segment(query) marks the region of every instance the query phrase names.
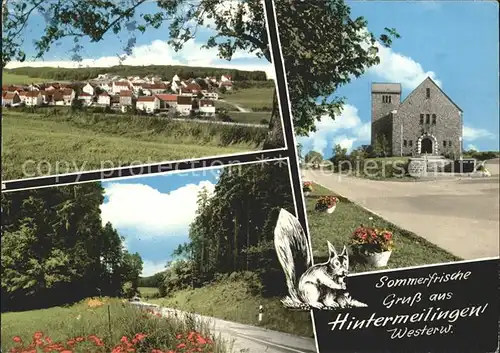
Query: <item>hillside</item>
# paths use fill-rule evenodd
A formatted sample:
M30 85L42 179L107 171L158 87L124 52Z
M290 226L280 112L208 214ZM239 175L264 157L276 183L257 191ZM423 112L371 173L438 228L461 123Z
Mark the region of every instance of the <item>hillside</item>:
M72 81L85 80L95 78L100 74L110 74L124 77L131 76L142 76L153 75L162 77L163 80L171 80L174 75L178 75L182 79L212 76L219 77L223 74L227 74L231 75L234 81L244 81L248 80L261 81L267 80L266 73L262 71L246 71L231 69L169 65L134 66L122 65L117 66L107 67L67 68L45 67L24 67L12 69L4 69L3 75L8 74L22 75L30 77L35 77L56 80L68 80Z

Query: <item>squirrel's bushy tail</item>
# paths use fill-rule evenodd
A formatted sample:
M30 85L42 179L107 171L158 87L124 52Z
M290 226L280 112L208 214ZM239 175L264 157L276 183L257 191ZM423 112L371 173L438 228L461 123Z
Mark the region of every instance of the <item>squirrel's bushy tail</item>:
M298 282L301 276L312 264L308 240L298 219L290 213L284 209L281 209L274 232L274 241L278 259L283 269L285 276L289 292L289 296L281 301L288 307L299 307L303 305L301 300L298 295Z

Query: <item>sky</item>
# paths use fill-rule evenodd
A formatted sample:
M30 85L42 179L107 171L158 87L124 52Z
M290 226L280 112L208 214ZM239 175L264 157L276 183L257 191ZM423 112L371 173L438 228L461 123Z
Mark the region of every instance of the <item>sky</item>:
M258 59L254 53L238 51L234 54L231 61L219 59L217 49L201 49L202 46L214 31L203 27L198 31L195 39L188 42L181 51L176 52L168 45L169 35L167 22L158 29L148 28L144 34L136 32L136 43L131 55L123 61L123 65L178 65L225 68L255 71L253 70L265 71L269 78L274 78L274 67L265 59ZM22 46L27 55L26 61L22 63L14 61L8 64L6 68L13 68L21 66L45 66L74 67L80 65L84 66L106 67L120 64L118 57L124 54L124 50L131 35L125 30L117 36L111 30L100 42L92 43L88 40L83 40L79 43L84 47L80 54L84 59L79 63L71 60L72 55L69 51L74 47L73 39L69 38L64 39L52 46L49 52L45 54L43 60L33 60L34 52L33 40L40 38L40 33L45 27L45 18L39 13L33 11L24 34L24 42ZM159 10L154 2L147 2L138 8L136 17L143 13L155 13ZM227 9L235 9L233 0L224 0L221 6Z
M387 82L402 83L403 99L420 83L428 76L434 79L451 99L463 110L464 122L463 136L465 149L488 150L499 150L499 34L498 3L494 1L442 1L436 2L418 1L349 1L353 17L364 16L368 23L368 31L380 35L385 27L395 28L402 37L395 40L390 49L382 48L379 54L381 61L379 65L370 68L365 74L339 89L337 94L348 99L342 115L334 121L328 116L316 125L318 131L306 137L299 137L297 141L303 145L304 154L311 150L321 152L325 158L331 157L333 148L337 143L350 150L364 144L370 144L370 130L371 110L370 91L372 82Z
M163 270L168 261L173 260L172 254L175 249L189 240L189 226L194 219L197 208L196 202L199 191L205 186L212 194L220 174L220 168L212 168L199 171L130 178L102 183L105 190L105 199L101 207L101 213L103 224L110 222L125 239L124 245L128 251L133 253L138 252L143 260L143 269L142 276L149 276Z

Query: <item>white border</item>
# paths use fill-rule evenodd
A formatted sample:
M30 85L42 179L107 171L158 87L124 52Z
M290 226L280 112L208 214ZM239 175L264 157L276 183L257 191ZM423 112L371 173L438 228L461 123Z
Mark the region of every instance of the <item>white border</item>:
M286 73L285 63L283 58L281 42L279 34L279 29L274 0L271 0L273 13L271 14L274 18L276 29L278 43L279 53L281 59L284 79L286 93L286 97L288 102L288 111L290 119L290 123L292 130L292 138L293 144L292 148L296 149L296 143L295 132L291 107L289 89ZM314 259L310 234L307 216L307 212L305 198L301 190L303 210L306 219L304 219L307 232L311 262L314 266ZM316 352L319 353L319 345L317 337L313 310L310 310L311 324L313 329ZM296 151L296 163L298 170L298 178L301 186L302 182L298 154ZM271 55L273 54L268 21L266 21L268 28L269 44ZM267 19L267 13L264 0L262 0L264 8L264 14ZM296 210L297 212L297 207L295 199L295 191L294 194L294 201ZM279 103L280 115L282 108ZM282 93L278 89L278 93ZM291 176L291 170L289 165L289 167ZM293 182L292 184L292 190L293 188ZM277 83L277 78L275 82Z
M287 139L284 137L284 147L272 149L265 149L254 151L231 154L212 156L204 156L196 158L172 161L161 161L148 164L118 167L114 168L104 169L87 170L79 172L73 172L62 174L46 175L34 177L16 179L6 180L2 180L2 191L6 183L14 182L35 180L43 178L55 178L65 176L78 175L98 172L102 173L133 168L142 168L154 165L165 164L171 164L196 161L203 159L210 159L232 157L268 152L287 151L288 149ZM276 77L276 66L274 65L272 48L269 30L269 24L267 20L267 16L265 16L265 20L269 45L271 62L270 63L274 70L274 84L278 99L278 107L283 135L285 130L284 120L279 99L280 95ZM266 10L264 0L260 0L263 7L264 15L266 15ZM22 190L26 190L29 188L19 188L21 189L6 190L6 192ZM74 183L69 183L65 184L56 184L52 186L61 185L59 186L66 185ZM93 181L99 181L102 179L96 179ZM238 70L236 69L226 69L229 70ZM292 129L293 131L293 125L291 121ZM117 178L109 178L113 180ZM269 128L267 132L271 131Z
M381 273L404 271L412 269L442 266L448 266L456 264L500 259L500 255L499 257L485 258L470 260L463 260L451 262L424 265L407 267L395 269L390 269L357 273L349 274L349 277L360 276L372 274ZM271 0L273 7L273 14L275 21L278 40L279 55L280 55L282 62L288 102L289 106L290 122L293 128L293 119L291 109L289 90L286 74L286 72L281 43L279 35L279 27L275 9L274 0ZM311 237L307 217L307 210L305 199L303 205L306 217L305 222L307 228L307 232L309 236L309 242L310 246L312 263L315 264L312 255ZM317 338L314 316L314 312L312 310L311 313L312 325L315 338L317 352L319 353L319 346ZM299 179L302 186L302 176L299 168ZM296 144L295 134L293 134L294 149ZM369 212L378 216L376 213L365 208ZM298 154L296 154L297 160L297 166L299 166Z
M223 169L227 167L231 167L250 164L273 162L282 160L286 160L289 164L289 157L282 157L280 158L275 158L265 159L243 162L215 165L183 170L171 170L162 172L145 174L141 174L129 176L123 176L114 178L77 181L66 183L56 184L50 185L34 186L26 188L3 191L1 193L13 193L28 190L51 188L79 184L92 183L99 182L103 184L106 183L112 183L116 181L133 179L144 178L149 178L161 176L168 176L172 174L188 174L201 173L204 171L215 169ZM295 203L295 196L294 198L294 205ZM292 189L293 191L293 184Z

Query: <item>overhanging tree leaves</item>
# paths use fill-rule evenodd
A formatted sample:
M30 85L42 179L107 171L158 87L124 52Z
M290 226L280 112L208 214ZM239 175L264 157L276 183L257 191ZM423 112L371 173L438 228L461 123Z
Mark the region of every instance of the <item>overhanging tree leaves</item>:
M120 0L116 1L98 0L26 0L21 2L4 0L8 10L3 17L3 32L4 36L2 62L3 68L11 59L25 60L25 54L20 48L21 34L33 12L38 11L46 17L47 23L42 35L35 43L36 57L42 57L55 42L66 37L71 37L75 40L74 59L79 59L80 38L87 37L94 41L100 41L108 31L119 32L125 29L131 33L124 52L128 54L135 43L136 34L151 28L159 28L165 21L169 27L170 44L179 49L189 40L193 39L201 26L208 26L216 32L208 38L205 47L218 49L220 58L231 60L237 50L249 52L271 61L264 13L260 0L229 1L225 0L157 0L158 11L137 15L137 9L147 0ZM350 10L343 0L300 1L294 0L275 0L282 50L285 63L294 123L297 134L306 135L315 129L315 122L325 116L338 117L345 99L334 95L338 88L364 73L367 68L379 63L376 36L367 30L367 22L363 17L351 18ZM278 109L274 109L270 124L273 129L268 146L282 145L283 136L277 115ZM399 38L398 32L391 28L384 28L385 33L379 36L379 44L390 47L393 38ZM275 96L274 102L275 108L278 102ZM326 99L333 94L333 99Z

